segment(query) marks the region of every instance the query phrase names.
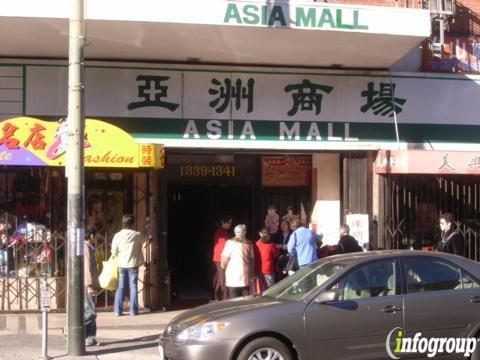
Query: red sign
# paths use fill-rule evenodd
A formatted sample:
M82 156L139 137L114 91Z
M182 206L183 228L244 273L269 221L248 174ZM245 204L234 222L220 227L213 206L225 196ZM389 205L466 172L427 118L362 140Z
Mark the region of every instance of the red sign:
M444 44L427 41L423 41L422 52L422 71L434 71L460 73L480 73L480 37L464 37L446 36Z
M480 174L480 152L456 151L440 151L418 150L390 151L382 150L378 153L374 166L375 172L381 174Z
M312 162L310 157L290 157L273 156L269 157L262 157L262 185L266 187L308 187L311 183L311 176Z

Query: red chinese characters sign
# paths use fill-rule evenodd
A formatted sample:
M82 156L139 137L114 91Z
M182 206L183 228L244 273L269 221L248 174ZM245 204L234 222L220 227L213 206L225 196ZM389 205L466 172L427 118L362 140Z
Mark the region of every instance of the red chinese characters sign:
M379 174L474 174L480 174L480 152L458 151L440 151L418 150L390 151L382 150L378 154L374 166L375 172Z
M262 185L265 187L307 187L311 185L312 162L310 157L291 157L271 156L269 157L262 157Z

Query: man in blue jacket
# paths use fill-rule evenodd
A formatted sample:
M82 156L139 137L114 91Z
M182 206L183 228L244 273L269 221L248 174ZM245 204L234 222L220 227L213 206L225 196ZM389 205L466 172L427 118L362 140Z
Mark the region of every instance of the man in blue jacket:
M293 232L288 243L288 252L292 255L296 255L298 260L299 267L308 265L318 259L317 257L316 248L317 234L316 234L307 228L303 226L300 219L293 219L290 225Z

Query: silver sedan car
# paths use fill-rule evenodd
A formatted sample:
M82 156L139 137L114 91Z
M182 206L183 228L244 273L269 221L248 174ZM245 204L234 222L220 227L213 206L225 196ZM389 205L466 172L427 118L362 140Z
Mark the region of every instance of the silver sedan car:
M480 264L454 255L416 251L380 251L374 252L339 255L322 259L298 271L261 294L214 303L188 310L172 320L160 338L159 347L161 360L224 360L287 360L300 359L304 360L393 359L425 359L433 355L443 359L480 359L480 346L476 349L480 331Z

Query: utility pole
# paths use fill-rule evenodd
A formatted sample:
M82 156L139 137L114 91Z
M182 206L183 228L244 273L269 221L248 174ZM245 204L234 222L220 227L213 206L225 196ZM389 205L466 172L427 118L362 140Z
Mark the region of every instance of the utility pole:
M84 113L84 51L85 35L84 0L70 0L71 8L69 27L69 65L68 88L68 114L67 118L69 137L68 135L66 173L68 185L67 225L68 231L67 235L68 263L67 274L68 278L67 289L67 353L72 356L82 356L85 352L84 304L83 256L84 236L84 129L85 124Z

